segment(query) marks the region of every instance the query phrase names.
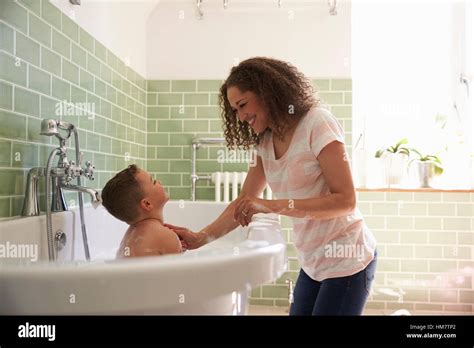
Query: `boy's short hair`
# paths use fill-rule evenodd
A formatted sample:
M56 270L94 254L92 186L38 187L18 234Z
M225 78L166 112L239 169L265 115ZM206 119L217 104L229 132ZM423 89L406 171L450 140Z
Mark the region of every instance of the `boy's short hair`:
M102 203L109 213L118 219L130 224L139 216L139 204L144 195L139 183L136 179L135 176L140 169L135 164L131 164L125 169L116 174L113 178L109 180L103 189L101 195L102 199Z

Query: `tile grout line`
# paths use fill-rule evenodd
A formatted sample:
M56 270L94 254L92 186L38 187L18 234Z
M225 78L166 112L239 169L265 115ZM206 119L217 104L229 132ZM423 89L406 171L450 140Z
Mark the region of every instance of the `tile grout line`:
M59 56L64 59L65 57L57 52L52 48L53 40L53 32L54 30L60 35L64 36L69 42L70 59L65 58L77 67L79 68L83 68L72 61L72 42L73 40L66 36L61 32L60 32L53 26L27 9L28 13L34 15L51 29L51 34L50 38L51 42L51 47L48 47L41 42L32 37L28 34L24 37L26 37L40 46L40 52L42 47L46 48ZM139 86L135 84L124 75L120 74L116 69L115 72L125 80L126 80L130 83L134 84L138 89L145 93L147 92ZM2 24L3 23L12 30L13 30L16 37L17 28L13 27L8 23L2 20ZM98 60L101 65L109 65L97 57L93 54L94 58ZM135 100L143 105L147 105L144 103L138 99ZM90 52L81 47L89 56ZM16 56L16 48L14 51ZM115 86L111 86L113 87L118 90ZM108 83L105 80L104 83Z
M94 92L92 93L87 90L85 90L82 86L74 84L60 76L53 74L43 68L34 66L20 58L19 58L14 55L12 57L24 62L27 66L27 75L29 66L33 66L34 68L47 74L51 77L51 95L44 94L42 91L33 90L35 94L43 95L48 98L59 99L53 95L52 86L53 77L59 80L68 84L70 88L74 85L75 88L79 89L87 94L93 95L100 100L103 100L111 105L116 107L121 110L129 113L135 117L139 117L142 121L146 121L146 118L141 116L122 107L117 104L113 104L99 96ZM27 87L19 85L14 82L9 81L1 79L0 80L20 87L26 89L32 89ZM133 127L132 125L127 125L120 123L121 124L133 128L137 130L142 131L141 129ZM0 50L2 52L5 54L10 55L9 52L3 51L5 50ZM100 116L109 119L101 114ZM111 118L110 118L114 122L119 123ZM27 83L28 85L28 78Z
M44 94L43 92L39 91L23 86L19 85L14 82L9 81L1 79L0 80L12 85L16 88L19 88L32 91L34 91L31 93L38 94L40 97L43 96L49 99L54 99L57 101L62 102L62 100L59 100L56 96ZM123 126L131 128L138 131L142 131L141 129L131 126L107 117L100 113L100 117ZM89 93L88 91L84 90L79 86L82 91L92 95L102 101L102 98L94 93ZM67 83L71 86L71 84L66 80L62 78L53 77L57 79ZM41 71L48 73L47 71L40 68L36 68ZM30 63L24 61L28 68ZM115 106L123 111L124 109L116 105ZM51 94L52 92L52 83L53 79L51 79ZM2 50L1 49L0 52L8 53ZM27 77L27 85L28 83L28 75ZM125 111L130 113L127 109ZM115 104L109 103L113 105ZM71 95L70 98L71 100Z
M4 138L0 138L0 140L5 140L11 142L11 146L15 143L22 144L33 145L38 146L38 152L43 147L50 147L48 148L56 147L56 145L41 143L33 142L29 140L16 139ZM86 149L85 151L89 152L92 154L97 154L109 156L114 157L123 157L123 155L121 154L105 153L106 152L97 151ZM0 167L0 169L8 169L15 168L12 161L10 160L11 167ZM131 157L137 159L141 160L145 160L147 158L136 156ZM13 148L12 146L10 152L11 155L12 154ZM106 171L108 170L103 170Z

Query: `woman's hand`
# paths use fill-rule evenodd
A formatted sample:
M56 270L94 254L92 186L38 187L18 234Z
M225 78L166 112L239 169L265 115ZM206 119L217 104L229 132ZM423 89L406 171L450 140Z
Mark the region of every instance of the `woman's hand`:
M246 226L251 222L253 214L262 213L273 213L271 206L272 201L268 200L261 199L246 195L241 198L239 198L234 211L234 220L239 222L241 226Z
M204 232L200 232L196 233L184 227L176 226L169 224L165 224L163 225L174 231L178 236L181 242L182 247L184 252L186 250L196 249L200 247L208 242L207 234Z

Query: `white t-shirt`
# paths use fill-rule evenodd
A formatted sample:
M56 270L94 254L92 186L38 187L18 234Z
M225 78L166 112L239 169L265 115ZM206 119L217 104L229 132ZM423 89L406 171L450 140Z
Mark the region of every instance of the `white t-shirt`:
M334 141L338 141L344 144L344 131L333 115L326 109L319 107L314 107L304 116L300 120L294 133L288 151L276 161L271 130L265 133L260 144L256 146L257 151L262 160L265 175L268 183L277 199L304 199L322 197L331 194L320 166L317 156L325 146ZM362 270L373 260L376 243L374 236L366 225L358 207L351 214L330 219L294 218L293 241L297 251L299 261L304 271L314 280L321 281L325 279L352 275Z

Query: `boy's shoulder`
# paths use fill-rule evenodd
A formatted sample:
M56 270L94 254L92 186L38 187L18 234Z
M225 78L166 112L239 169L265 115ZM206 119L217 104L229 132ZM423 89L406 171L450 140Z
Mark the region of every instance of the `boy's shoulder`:
M181 248L181 244L178 237L174 231L163 225L162 225L160 221L153 219L148 220L144 221L138 226L136 231L139 236L140 234L141 244L150 246L151 245L155 245L160 247L160 249L163 248L165 253L171 251L167 249L176 250Z

